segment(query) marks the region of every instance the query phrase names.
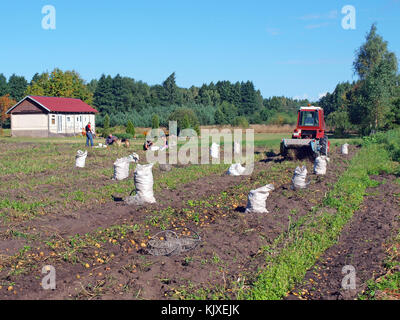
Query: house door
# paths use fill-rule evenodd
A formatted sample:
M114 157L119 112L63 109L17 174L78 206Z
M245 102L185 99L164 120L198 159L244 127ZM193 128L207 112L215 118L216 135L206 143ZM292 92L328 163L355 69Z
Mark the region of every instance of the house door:
M62 117L63 116L59 115L57 117L58 128L57 126L58 130L58 133L62 133L63 132L62 129L63 131L62 121Z

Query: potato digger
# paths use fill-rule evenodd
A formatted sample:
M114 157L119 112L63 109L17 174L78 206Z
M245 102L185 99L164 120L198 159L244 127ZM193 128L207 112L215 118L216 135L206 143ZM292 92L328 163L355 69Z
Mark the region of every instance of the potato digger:
M330 145L325 130L324 112L322 108L313 106L309 106L305 107L299 107L297 125L292 136L292 139L282 139L280 150L282 156L287 159L292 160L306 158L315 158L322 155L328 156Z

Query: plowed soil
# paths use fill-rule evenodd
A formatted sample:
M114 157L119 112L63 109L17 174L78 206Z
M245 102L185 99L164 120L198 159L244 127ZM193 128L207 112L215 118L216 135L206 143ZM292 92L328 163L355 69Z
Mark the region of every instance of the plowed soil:
M223 175L213 175L199 179L174 190L163 190L155 194L158 203L147 207L132 207L118 201L99 206L90 210L84 209L71 213L45 216L13 226L13 231L21 231L32 237L28 240L3 238L0 253L3 258L17 253L26 243L41 252L32 259L37 262L29 264L29 269L20 272L12 272L6 267L1 270L0 279L3 283L12 284L11 289L0 288L0 299L167 299L190 298L193 293L211 299L214 292L223 292L223 298L235 298L235 289L238 284L251 278L263 264L263 259L258 254L263 246L270 244L295 221L306 214L321 201L347 167L358 148L351 146L349 156L340 156L338 147L333 149L327 175L320 177L312 174L312 162L307 162L310 184L307 190L295 191L290 188L294 167L302 163L292 163L273 174L273 181L260 179L283 160L278 157L273 157L257 163L252 176L234 177ZM90 233L101 227L126 224L146 225L150 214L173 207L179 218L187 213L189 200L202 200L210 205L206 207L194 207L206 221L200 224L190 220L184 225L200 234L202 242L195 250L176 256L153 256L146 254L145 248L132 247L127 240L130 234L118 239L117 244L107 243L101 248L113 258L104 263L90 263L88 268L82 262L92 260L96 248L86 248L78 253L80 262L73 263L58 256L52 257L50 248L43 246L47 239L59 238L66 241L74 236ZM245 214L248 191L272 182L276 186L267 201L268 214ZM44 290L41 285L43 265L52 265L56 268L57 290ZM161 230L156 226L146 226L150 236ZM140 242L133 233L131 240ZM169 225L168 228L181 227L178 225ZM3 230L3 235L7 235L7 230Z
M347 300L355 299L365 290L367 280L377 278L385 273L384 262L387 255L387 242L399 229L399 202L400 186L394 182L395 176L383 176L372 177L381 183L378 187L368 189L366 196L361 208L354 215L350 223L345 226L337 243L326 251L313 268L306 273L304 284L297 287L287 299ZM356 274L356 289L347 289L342 287L342 282L344 275L341 270L346 266L353 266Z

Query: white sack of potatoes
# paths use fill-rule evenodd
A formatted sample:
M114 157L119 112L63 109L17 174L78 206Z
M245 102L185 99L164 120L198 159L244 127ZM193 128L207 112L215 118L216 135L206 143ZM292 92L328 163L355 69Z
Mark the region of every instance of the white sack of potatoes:
M268 213L268 210L266 208L266 201L269 195L270 191L274 191L274 185L270 184L263 187L253 190L251 190L248 196L248 201L246 209L246 213Z
M80 168L84 168L85 166L85 162L87 155L87 151L83 152L82 150L78 150L75 158L76 158L75 166Z

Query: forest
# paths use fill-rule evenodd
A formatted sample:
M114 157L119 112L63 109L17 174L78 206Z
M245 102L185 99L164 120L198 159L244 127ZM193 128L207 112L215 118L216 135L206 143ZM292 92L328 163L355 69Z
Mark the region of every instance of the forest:
M9 127L9 120L4 112L12 105L27 95L38 95L80 98L100 111L96 119L97 125L102 127L106 118L107 126L126 126L129 120L136 127L151 127L156 123L161 126L166 126L173 115L186 113L176 112L181 109L194 113L195 120L192 125L229 125L246 127L250 124L271 124L275 125L294 124L296 120L296 109L310 103L323 107L328 125L339 135L345 135L352 131L364 134L374 131L392 129L400 124L400 93L398 69L398 62L395 54L388 49L388 44L377 32L375 23L368 33L364 44L357 50L353 70L359 79L353 82L340 82L332 93L328 93L318 101L299 100L282 96L263 97L252 81L222 81L206 83L199 87L182 88L177 85L175 72L168 76L161 84L151 85L139 80L118 74L114 76L102 74L99 79L93 79L87 82L75 71L63 71L57 68L50 72L36 73L29 82L24 77L13 74L8 79L0 73L0 93L1 127Z

